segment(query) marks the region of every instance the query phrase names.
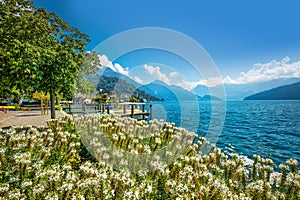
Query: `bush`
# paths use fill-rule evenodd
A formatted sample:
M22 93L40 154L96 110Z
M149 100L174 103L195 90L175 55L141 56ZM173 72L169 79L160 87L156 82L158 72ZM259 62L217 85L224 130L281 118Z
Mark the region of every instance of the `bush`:
M1 107L5 107L3 108L8 109L16 111L20 110L20 105L16 103L10 103L5 106L0 106Z
M55 105L55 110L62 110L62 106L59 104L60 105Z
M24 111L29 111L32 110L28 107L22 107L21 110Z

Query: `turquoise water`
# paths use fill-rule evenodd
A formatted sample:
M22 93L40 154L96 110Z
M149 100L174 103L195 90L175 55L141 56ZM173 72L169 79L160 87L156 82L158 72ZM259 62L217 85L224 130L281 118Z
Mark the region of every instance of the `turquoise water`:
M206 137L211 132L220 128L222 131L218 136L216 145L227 153L237 153L252 158L253 154L258 154L266 158L271 158L277 164L284 162L290 158L294 158L300 161L300 101L230 101L226 102L226 106L224 112L226 111L226 116L224 124L214 122L209 129L211 117L211 103L202 101L198 103L189 101L183 102L175 102L157 102L153 103L153 118L162 118L167 121L174 122L177 126L181 126L191 131L197 132L198 135ZM222 111L221 107L215 111L218 112L216 116L220 116L221 121ZM222 102L215 101L216 107Z

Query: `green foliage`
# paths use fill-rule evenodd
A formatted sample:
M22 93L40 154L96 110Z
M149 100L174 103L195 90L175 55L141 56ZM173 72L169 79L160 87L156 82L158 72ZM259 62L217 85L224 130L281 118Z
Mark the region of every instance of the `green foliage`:
M132 96L131 96L129 100L129 102L138 102L140 101L136 98L138 97Z
M134 85L128 83L122 79L116 78L118 77L113 77L101 76L98 83L97 87L97 91L98 90L102 89L108 92L114 91L115 92L119 94L123 93L127 93L128 94L133 93L136 89Z
M89 41L88 36L70 25L54 13L50 13L46 10L42 8L36 8L31 1L23 0L4 0L1 2L0 15L0 24L1 28L0 35L0 71L1 75L0 80L0 86L1 90L15 87L19 90L21 94L27 93L31 94L37 91L42 91L53 96L57 93L66 96L70 96L74 90L75 81L81 65L83 61L83 51L87 42ZM54 107L53 102L50 107Z
M76 80L76 93L78 94L85 95L89 95L95 93L96 89L94 85L83 77L78 76Z
M0 91L1 97L4 97L3 100L6 99L11 98L14 102L18 102L18 100L21 94L20 94L19 90L15 89L17 88L15 87L11 88L3 88L1 89L0 87Z
M60 105L55 105L55 110L62 110L62 106Z
M17 111L20 110L20 105L17 103L10 103L8 104L7 105L7 106L11 106L11 108L9 109Z
M108 98L107 94L101 94L99 97L99 102L103 103L107 102Z
M76 93L80 94L87 95L94 93L95 93L96 89L95 86L97 85L90 81L89 81L88 77L90 78L92 75L97 76L95 74L101 65L100 62L99 58L99 54L96 52L88 52L83 55L83 62L79 70L78 77L77 75L76 82Z
M85 75L93 74L96 73L101 65L99 58L99 54L96 52L88 52L83 55L84 60L80 69L80 73L83 73Z

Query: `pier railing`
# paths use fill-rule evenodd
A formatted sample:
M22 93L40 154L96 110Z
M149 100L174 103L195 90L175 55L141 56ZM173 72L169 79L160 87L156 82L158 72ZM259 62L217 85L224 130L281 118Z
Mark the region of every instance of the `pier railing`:
M146 116L151 118L152 120L152 106L150 103L149 107L149 111L146 110L146 103L129 102L126 102L122 103L109 103L91 104L87 104L73 105L67 104L69 105L62 105L63 109L66 113L74 115L75 114L80 115L98 113L105 113L119 115L123 117L129 117L134 118L141 119L145 120Z

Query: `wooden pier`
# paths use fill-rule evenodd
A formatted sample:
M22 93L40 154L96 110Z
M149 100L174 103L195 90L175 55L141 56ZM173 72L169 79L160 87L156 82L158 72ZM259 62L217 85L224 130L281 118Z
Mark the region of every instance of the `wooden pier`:
M145 120L146 116L150 117L151 120L152 118L152 106L150 103L149 108L149 112L145 110L146 103L126 102L122 103L113 103L82 105L83 106L73 107L69 105L67 108L64 108L64 111L69 114L84 114L101 113L105 113L119 115L123 117L129 117L134 118L141 119ZM142 109L139 108L141 105ZM93 109L90 108L95 108Z
M117 104L123 107L123 112L121 114L122 117L129 117L133 118L142 116L141 117L144 121L146 116L150 116L150 119L152 119L152 106L150 103L150 108L148 113L145 109L145 105L147 104L143 103L127 102ZM142 106L142 110L141 110L138 108L141 104ZM129 108L129 109L127 108L128 106Z

